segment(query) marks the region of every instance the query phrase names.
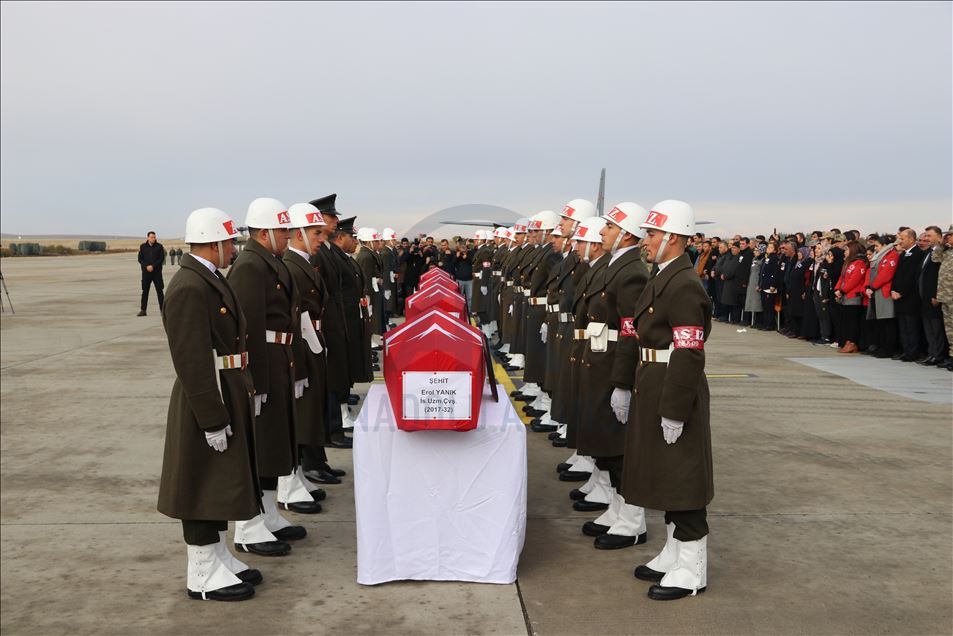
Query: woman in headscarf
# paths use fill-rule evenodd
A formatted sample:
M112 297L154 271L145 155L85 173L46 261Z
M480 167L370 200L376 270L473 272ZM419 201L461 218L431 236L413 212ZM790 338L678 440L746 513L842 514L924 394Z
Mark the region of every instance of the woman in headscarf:
M868 341L867 351L878 358L889 358L895 353L898 333L894 310L894 302L891 296L891 285L899 259L899 254L894 247L895 237L891 235L873 235L867 238L875 250L870 262L869 279L865 294L869 300L866 314Z
M762 302L758 287L761 269L764 260L765 244L758 244L754 249L753 254L753 258L748 275L748 285L746 290L744 306L744 312L751 314L751 326L760 325L761 323Z

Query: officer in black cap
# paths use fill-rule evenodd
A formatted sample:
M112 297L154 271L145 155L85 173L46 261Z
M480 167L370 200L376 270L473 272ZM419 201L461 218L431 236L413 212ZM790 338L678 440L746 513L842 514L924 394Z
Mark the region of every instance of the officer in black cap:
M336 194L332 194L309 202L321 212L326 224L323 228L327 238L312 260L324 281L328 291L329 302L322 320L322 328L328 342L328 368L336 371L328 374L327 416L329 445L336 448L351 448L352 440L343 433L342 409L346 409L350 385L349 352L358 335L348 333L342 290L343 276L347 271L347 256L334 241L340 221L338 212L335 207ZM308 478L319 483L337 483L343 471L334 471L325 464L324 468L305 466L305 473Z

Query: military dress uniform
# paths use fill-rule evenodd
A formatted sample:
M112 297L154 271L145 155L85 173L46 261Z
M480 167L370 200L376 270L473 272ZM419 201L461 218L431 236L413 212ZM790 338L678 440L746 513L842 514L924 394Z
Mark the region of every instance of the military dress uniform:
M515 292L514 275L518 259L525 249L525 246L518 246L509 249L501 265L502 269L500 287L500 334L502 343L507 351L511 350L514 334L514 324L515 318L513 313Z
M388 245L383 245L380 251L382 273L384 280L383 285L384 305L384 313L382 317L386 332L387 322L390 317L396 315L398 310L397 301L397 261L395 249Z
M244 583L259 583L261 575L233 557L223 540L228 520L254 517L262 510L255 455L253 381L247 366L246 323L240 305L225 278L191 254L185 254L169 286L161 314L176 375L170 399L157 509L164 515L182 520L184 540L190 546L214 546L213 551L205 550L204 563L195 565L190 552L189 594L196 597ZM216 452L207 442L205 432L227 428L232 432L225 452ZM241 598L254 593L246 587L238 591ZM195 568L206 574L195 581ZM233 594L226 600L240 600ZM215 567L221 561L226 569Z
M524 373L524 383L532 383L544 389L547 349L541 338L540 330L546 320L547 312L547 292L546 283L552 270L561 262L561 255L553 249L553 244L550 242L536 249L536 253L523 277L525 288L528 293L525 297L526 305L525 335L526 361ZM549 400L545 405L549 407Z
M632 391L638 355L638 344L632 320L635 305L648 279L649 271L642 260L639 247L633 246L621 250L610 258L599 274L593 277L584 294L585 314L577 322L578 328L584 324L586 338L579 373L579 390L587 398L580 401L577 434L577 452L581 455L593 457L600 470L607 472L614 492L609 510L592 524L584 526L584 533L595 536L595 547L606 549L626 547L646 541L646 522L643 508L624 502L620 494L626 431L625 424L616 417L610 403L614 389Z
M500 327L502 320L500 313L502 281L502 271L503 263L509 252L509 248L505 244L501 244L494 249L491 259L491 274L489 286L489 292L487 313L491 322L491 330L499 334Z
M248 322L249 365L254 381L256 399L261 401L260 412L255 419L255 448L263 494L264 515L236 523L236 544L242 551L256 551L256 543L301 539L306 535L305 528L291 524L278 513L276 497L278 478L293 472L296 462L294 383L297 379L292 342L299 329L300 301L292 276L284 262L256 241L250 240L229 270L228 277Z
M379 319L383 311L383 276L382 267L377 255L373 249L365 245L361 245L353 255L353 259L361 269L363 282L363 294L369 308L369 316L371 320L372 334L381 335L381 323Z
M327 240L317 251L312 260L325 285L328 299L322 320L322 329L327 345L326 355L328 367L334 371L327 376L327 391L326 422L329 442L332 447L350 447L351 441L343 433L342 409L345 409L351 383L349 378L356 372L351 369L351 349L359 344L356 334L349 332L343 294L346 257L341 248Z
M521 355L523 359L523 366L525 366L526 340L526 311L528 306L529 284L529 275L532 262L539 253L539 245L526 243L521 251L515 265L513 274L514 292L512 305L513 311L513 338L510 349L511 354Z

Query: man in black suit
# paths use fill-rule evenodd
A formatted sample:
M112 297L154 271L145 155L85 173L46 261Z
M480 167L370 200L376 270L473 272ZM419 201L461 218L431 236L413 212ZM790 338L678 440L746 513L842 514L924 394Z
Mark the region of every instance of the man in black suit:
M940 262L934 262L931 256L942 240L942 233L939 227L929 226L919 237L918 246L923 252L918 279L918 292L921 299L921 316L922 324L927 343L927 358L920 364L931 366L944 364L946 360L946 342L941 308L937 298L937 290Z
M918 291L920 271L924 255L917 245L917 235L913 229L905 229L897 236L897 248L900 256L892 284L891 296L894 300L894 307L897 318L901 347L901 352L892 357L909 363L919 358L921 322L921 299Z
M160 311L162 310L164 299L164 284L162 274L162 267L166 257L166 253L162 244L158 243L155 231L149 231L147 235L147 241L141 244L139 249L138 258L142 273L141 311L136 316L146 316L148 297L151 286L155 286Z

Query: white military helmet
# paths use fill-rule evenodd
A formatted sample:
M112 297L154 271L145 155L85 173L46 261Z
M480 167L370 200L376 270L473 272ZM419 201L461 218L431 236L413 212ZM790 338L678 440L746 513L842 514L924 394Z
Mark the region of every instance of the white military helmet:
M608 221L618 226L624 231L634 235L640 239L645 237L645 232L640 227L646 217L646 213L645 209L633 202L622 202L613 207L605 216Z
M605 217L592 216L583 220L576 229L572 239L573 240L594 243L602 243L600 233L606 223Z
M230 240L238 237L239 233L232 218L222 210L210 207L195 210L187 217L184 241L188 244L204 244Z
M509 228L505 228L505 233L504 237L506 240L513 241L515 240L516 232L516 227L514 226Z
M391 228L384 228L382 231L382 236L383 240L387 241L392 240L397 240L397 235L395 230Z
M264 197L253 200L248 208L245 225L250 228L263 229L270 229L291 228L291 223L287 208L277 199Z
M323 226L327 224L319 210L313 205L309 203L295 203L288 210L292 228L301 228L313 226Z
M530 229L549 231L557 227L559 223L559 215L550 210L544 210L535 214L531 219Z
M560 216L574 220L572 221L580 222L588 218L596 216L596 209L593 203L584 199L574 199L567 203L560 212Z
M665 200L654 205L644 221L639 226L644 229L656 229L667 233L685 236L691 236L695 231L695 218L693 209L688 203L677 200Z
M527 232L528 226L530 219L525 217L524 217L517 220L512 228L511 228L514 234L522 234Z
M357 239L362 242L368 242L376 240L380 240L380 236L374 228L367 227L363 227L357 230Z
M506 238L507 228L502 226L501 226L494 229L493 233L492 233L494 237L502 238Z
M557 225L553 230L551 234L552 236L557 237L563 237L561 229L559 225Z

